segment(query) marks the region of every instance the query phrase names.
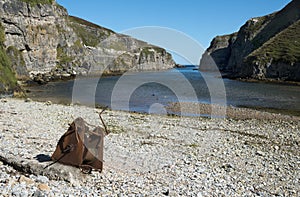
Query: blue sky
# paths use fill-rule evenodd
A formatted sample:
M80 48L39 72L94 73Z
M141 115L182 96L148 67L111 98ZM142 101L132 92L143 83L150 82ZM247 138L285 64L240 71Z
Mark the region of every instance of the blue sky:
M185 33L200 43L204 48L208 47L210 42L215 35L220 35L232 33L236 31L250 18L265 15L281 9L292 0L227 0L161 0L112 0L108 1L94 0L56 0L67 9L70 15L76 16L113 30L119 32L133 28L145 26L157 26L169 28Z

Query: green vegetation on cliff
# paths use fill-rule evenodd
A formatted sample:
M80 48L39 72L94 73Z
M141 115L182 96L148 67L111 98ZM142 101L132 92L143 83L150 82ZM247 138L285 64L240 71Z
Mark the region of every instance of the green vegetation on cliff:
M141 54L143 54L147 56L152 55L154 55L154 50L150 47L145 47L143 48L142 49Z
M12 69L15 73L15 75L18 80L22 80L24 81L28 80L29 75L28 74L25 61L23 57L23 55L21 51L19 50L14 46L10 46L6 49L6 53L9 58L11 62L11 67Z
M227 77L266 80L291 81L300 81L300 8L299 10L300 0L292 0L289 4L279 11L269 15L250 19L239 30L236 37L233 42L229 42L227 36L222 36L223 39L215 38L211 45L205 52L201 61L200 69L210 67L209 62L210 57L214 60L216 64L221 71L225 72Z
M271 62L275 63L282 62L290 64L293 64L297 62L300 62L300 19L299 21L283 31L267 42L260 48L255 51L251 54L250 54L248 58L253 61L258 61L259 63L266 64Z
M0 23L0 92L7 92L7 91L15 89L17 86L17 81L14 73L11 67L11 62L9 58L6 53L6 51L3 45L3 44L5 40L5 36L3 27Z
M26 3L28 3L32 5L43 4L53 4L54 0L20 0Z
M72 16L68 16L71 26L77 35L78 36L80 37L83 43L87 46L96 47L99 43L110 35L110 34L114 32L110 30L97 25L82 19Z
M258 33L274 18L275 14L276 13L273 13L265 16L254 18L251 21L255 22L253 24L248 26L244 33L249 35L253 35L254 37L252 41L253 47L256 49L263 45L266 40L267 39L263 36L265 35L257 35L257 33Z
M57 58L59 61L58 65L56 66L60 67L64 67L62 66L73 61L74 59L74 57L69 56L65 53L64 48L65 47L63 47L59 45L58 44L57 51Z
M12 89L16 88L17 84L17 81L15 75L10 66L10 61L5 51L1 45L0 50L0 92L5 92Z

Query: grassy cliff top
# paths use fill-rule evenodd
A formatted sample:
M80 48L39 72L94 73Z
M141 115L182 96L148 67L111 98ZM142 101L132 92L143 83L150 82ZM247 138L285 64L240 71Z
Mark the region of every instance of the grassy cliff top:
M249 55L249 57L253 57L256 56L256 58L255 59L263 63L267 63L271 61L276 62L283 62L291 64L298 62L300 62L300 20L294 24L289 27L271 39L262 46Z
M56 0L20 0L26 3L28 3L32 5L43 4L54 4L52 3Z
M110 35L114 33L112 30L105 28L85 20L77 17L71 16L69 16L68 19L70 23L70 25L78 36L79 36L85 45L89 46L96 47L99 43L102 40L106 38ZM91 28L86 28L86 27L90 27Z
M69 16L69 20L72 22L76 23L90 27L99 29L113 33L115 33L112 30L102 27L98 25L85 20L77 17L75 16Z

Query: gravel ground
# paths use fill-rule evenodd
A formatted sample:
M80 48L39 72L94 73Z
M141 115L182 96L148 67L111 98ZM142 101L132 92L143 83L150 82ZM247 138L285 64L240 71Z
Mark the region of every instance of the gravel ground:
M257 118L253 117L229 119L212 119L200 117L178 117L138 114L118 111L107 111L102 115L111 133L105 138L104 163L103 173L93 172L89 175L77 175L85 177L83 182L75 178L72 182L52 179L46 176L32 173L25 173L6 164L5 158L14 158L22 164L33 159L40 154L51 156L61 135L68 129L68 125L77 117L81 117L91 124L100 125L99 120L95 109L82 106L69 106L53 104L49 102L43 103L13 99L2 99L0 103L0 159L0 196L125 196L300 196L300 124L299 117L281 118L283 116L271 114L271 119ZM249 112L244 108L244 113Z

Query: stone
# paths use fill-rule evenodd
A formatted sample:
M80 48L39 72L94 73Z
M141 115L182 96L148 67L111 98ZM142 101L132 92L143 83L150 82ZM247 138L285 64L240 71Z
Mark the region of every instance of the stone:
M33 197L43 197L46 195L42 194L44 193L39 190L36 190L33 195Z
M25 189L22 185L17 185L13 187L11 192L12 196L23 196L21 197L25 196L28 196L28 191L26 190Z
M26 97L25 102L32 102L32 99L28 98L27 99Z
M203 197L203 196L201 192L199 192L198 194L197 192L197 197Z
M38 189L42 191L50 191L50 189L48 185L43 183L42 183L38 185Z
M229 171L234 170L234 166L232 164L228 163L221 166L221 168L222 168L227 172L231 172Z
M6 103L7 103L7 99L1 99L1 102Z
M261 151L257 151L256 154L259 156L265 156L265 153Z
M25 175L21 175L18 181L21 183L24 182L28 185L30 185L35 183L35 181L29 178L24 176Z
M48 183L49 181L48 177L44 176L38 176L36 179L37 182L44 183Z
M52 102L50 101L48 101L45 103L47 106L52 105Z

